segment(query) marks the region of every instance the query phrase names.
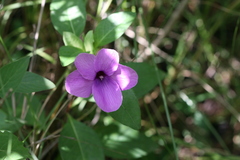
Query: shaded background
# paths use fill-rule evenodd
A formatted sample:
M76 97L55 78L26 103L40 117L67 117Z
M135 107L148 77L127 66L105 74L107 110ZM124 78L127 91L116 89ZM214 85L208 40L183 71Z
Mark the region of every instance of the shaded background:
M166 96L177 145L179 149L179 159L197 159L197 157L203 157L211 159L224 159L225 155L240 155L240 101L239 97L240 91L240 61L239 57L240 43L239 29L240 5L240 0L227 0L223 1L211 0L206 1L196 0L132 0L113 0L107 12L111 13L119 11L136 11L137 17L135 21L122 37L105 47L114 48L121 54L122 62L146 62L150 64L156 63L159 69L164 72L160 75L163 80L164 91ZM0 14L0 33L11 55L16 59L30 53L33 49L34 35L39 17L40 1L14 0L2 0ZM159 87L156 85L149 93L140 98L139 102L141 106L142 120L142 126L141 131L159 143L160 147L152 155L152 159L156 159L160 156L166 159L170 159L172 155L166 150L171 150L171 141L164 109ZM45 7L37 47L39 52L34 65L33 71L56 82L62 75L66 68L61 67L58 58L58 48L63 45L62 38L52 26L49 9L50 1L48 0ZM98 2L93 0L88 0L86 5L88 16L84 33L94 28L99 20L95 19ZM63 93L61 83L46 106L52 106ZM0 66L7 64L7 57L3 48L0 44ZM101 17L107 16L103 12ZM150 56L153 51L155 57Z

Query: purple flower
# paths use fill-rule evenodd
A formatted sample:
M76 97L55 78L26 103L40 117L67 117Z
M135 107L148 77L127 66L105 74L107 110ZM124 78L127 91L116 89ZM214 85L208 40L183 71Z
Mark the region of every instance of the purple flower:
M122 95L121 90L127 90L133 87L137 84L138 80L138 76L136 72L132 69L126 66L119 64L119 55L115 50L111 49L101 49L96 56L91 54L83 53L79 54L76 58L74 63L77 69L68 75L65 82L65 85L67 92L78 97L88 98L92 94L97 104L103 111L108 112L112 112L118 110L122 103Z

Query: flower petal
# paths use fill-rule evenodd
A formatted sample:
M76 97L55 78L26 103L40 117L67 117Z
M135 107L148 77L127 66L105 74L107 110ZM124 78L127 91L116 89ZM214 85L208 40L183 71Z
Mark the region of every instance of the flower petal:
M106 75L110 76L117 70L119 62L119 56L118 54L115 50L111 49L101 49L96 56L95 63L95 70L96 72L103 71Z
M67 76L65 83L65 87L68 93L69 93L75 96L80 97L86 98L90 96L92 92L92 89L93 81L85 79L82 76L77 70L75 70Z
M136 71L129 67L119 64L118 70L110 77L115 80L118 84L120 86L121 90L126 90L130 89L135 86L138 82L138 76L136 72Z
M86 53L82 53L80 54L76 57L76 58L74 63L77 69L82 76L86 79L90 80L94 80L94 79L96 75L96 73L94 69L94 64L95 56L91 54Z
M105 77L104 80L96 79L94 81L92 90L93 96L95 100L97 105L104 111L107 112L111 112L115 111L119 109L122 103L122 94L120 89L117 83L109 77Z

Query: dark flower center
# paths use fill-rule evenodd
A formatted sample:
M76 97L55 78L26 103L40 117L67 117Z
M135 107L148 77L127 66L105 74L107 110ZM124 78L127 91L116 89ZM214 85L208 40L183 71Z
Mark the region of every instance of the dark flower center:
M97 71L96 78L102 80L103 80L106 75L103 71L99 71L98 73Z

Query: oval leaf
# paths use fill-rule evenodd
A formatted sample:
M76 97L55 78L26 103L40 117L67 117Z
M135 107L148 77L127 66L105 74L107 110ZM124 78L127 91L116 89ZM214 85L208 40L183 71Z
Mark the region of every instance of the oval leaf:
M51 19L55 29L61 34L65 31L71 32L78 36L80 35L83 30L85 26L86 18L86 12L84 0L53 0L50 6L51 14Z
M136 63L133 62L129 63L124 63L124 65L128 66L134 69L137 73L139 78L138 79L138 83L133 89L134 92L138 99L142 97L150 91L158 84L158 80L154 66L153 66L149 64L144 62L140 63ZM159 70L158 70L161 80L165 77L166 74L163 71Z
M94 31L94 35L95 45L97 47L105 45L119 38L126 30L131 24L135 18L136 14L132 12L120 12L112 14L111 15L101 21L100 22Z
M75 120L69 116L68 119L68 123L65 124L61 133L59 140L59 148L61 156L63 160L97 160L104 160L104 156L102 146L97 134L90 128L84 124Z
M94 48L93 45L94 42L93 31L92 30L88 31L88 32L84 38L84 45L87 52L93 53Z
M1 147L0 155L0 159L13 160L19 160L26 159L30 158L30 154L28 153L28 149L23 147L23 146L22 142L19 141L17 137L13 134L9 132L4 131L0 131L0 149Z
M135 95L133 91L131 90L127 90L122 92L123 96L123 102L121 107L117 111L108 113L114 118L114 119L123 124L137 130L140 129L141 125L141 118L140 109L139 105L138 100Z
M13 91L17 88L25 74L26 71L29 63L29 57L24 57L17 61L11 63L0 68L0 97L1 97L6 93L10 90L8 89L13 89Z
M114 159L128 159L139 158L145 156L150 152L154 151L158 146L156 142L152 141L152 139L148 137L147 138L144 134L123 125L121 125L117 123L111 123L110 125L101 127L97 131L101 137L102 138L102 142L104 146L104 152L108 157L112 157Z
M16 90L16 92L25 93L29 93L41 91L51 89L55 87L54 83L47 79L41 76L31 72L26 72L21 82Z
M62 46L59 51L59 55L62 66L66 66L72 63L72 61L73 63L75 59L78 54L82 53L84 52L80 49L75 47L69 46Z
M81 39L74 34L70 32L63 32L63 39L64 43L66 46L70 46L84 50L83 41L82 43Z

